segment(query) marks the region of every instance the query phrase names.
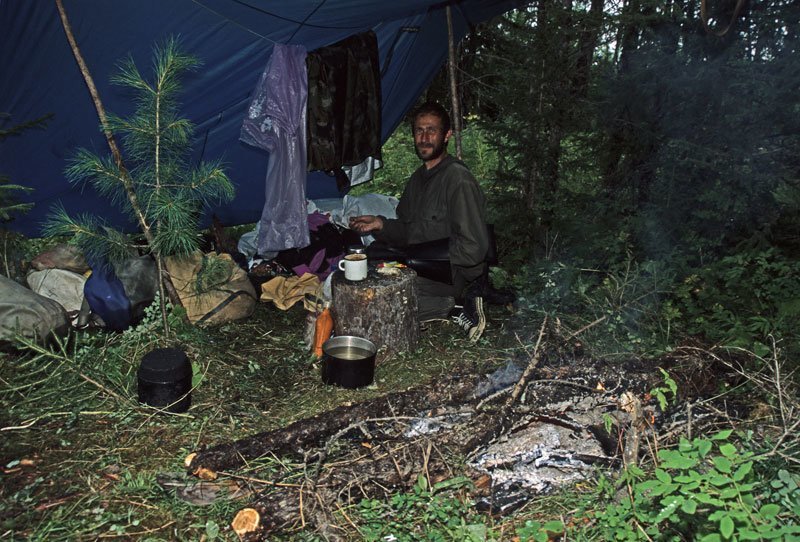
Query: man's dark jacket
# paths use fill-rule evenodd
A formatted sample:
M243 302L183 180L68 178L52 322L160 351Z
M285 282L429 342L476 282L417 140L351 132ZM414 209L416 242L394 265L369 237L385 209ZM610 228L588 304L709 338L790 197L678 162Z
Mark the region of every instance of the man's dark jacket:
M428 171L424 164L413 173L400 199L397 209L397 219L384 219L384 228L375 234L376 238L391 245L400 246L449 238L449 253L455 291L460 293L466 285L480 277L484 269L489 243L485 217L485 199L477 182L465 164L447 154L441 162Z

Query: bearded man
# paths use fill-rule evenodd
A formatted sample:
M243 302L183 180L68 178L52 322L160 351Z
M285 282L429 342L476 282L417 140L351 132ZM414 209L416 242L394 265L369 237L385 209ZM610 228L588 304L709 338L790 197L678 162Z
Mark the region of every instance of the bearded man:
M483 332L486 323L479 281L485 272L489 240L485 219L485 198L479 185L465 164L448 154L447 145L452 134L449 113L438 103L428 102L416 109L413 115L412 133L417 154L423 163L411 176L399 201L396 220L368 214L350 219L350 228L362 234L371 234L378 240L392 246L403 246L448 238L448 250L452 276L452 285L417 276L418 302L418 315L420 322L452 318L466 333L471 342L477 341Z

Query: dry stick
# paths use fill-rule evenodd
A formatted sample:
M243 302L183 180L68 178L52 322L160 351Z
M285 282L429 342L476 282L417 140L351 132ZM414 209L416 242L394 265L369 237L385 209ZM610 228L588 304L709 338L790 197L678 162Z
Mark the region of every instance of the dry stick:
M579 335L585 331L598 324L605 320L609 315L605 315L582 327L570 335L564 340L565 342Z
M585 325L564 339L564 342L568 341L572 339L591 328L607 319L609 315L608 314L598 318L591 322ZM619 311L620 310L633 304L653 294L658 293L658 290L654 290L641 295L634 299L630 301L625 303L619 307Z
M0 427L0 432L6 431L21 430L27 429L31 427L39 421L43 419L58 416L67 416L77 414L74 412L53 412L44 414L23 422L17 426L12 426ZM116 413L116 411L78 411L77 415L97 415L101 416L106 415L111 415Z
M786 411L784 403L784 392L781 380L781 365L778 359L777 348L774 337L771 336L772 342L772 348L774 371L775 376L774 378L775 386L779 404L779 411L783 428L786 429L787 426Z
M427 489L431 489L433 484L432 483L430 473L428 468L432 450L432 445L430 441L428 441L426 450L423 453L423 467L422 469L426 477L426 481Z
M788 422L785 418L783 399L783 389L781 384L780 367L777 360L777 356L774 356L776 376L773 380L766 379L766 383L757 380L754 376L747 373L742 369L734 366L708 350L701 349L694 347L686 347L687 350L695 350L707 354L727 366L759 387L764 393L772 391L767 388L767 383L776 387L780 405L779 404L783 433L777 440L771 451L767 452L764 456L783 455L779 449L790 435L794 433L800 425L800 419L796 420L791 426L787 427ZM714 398L710 398L703 402L707 402Z
M88 89L98 114L104 134L112 154L113 159L121 174L120 179L130 204L149 246L154 247L154 236L140 205L129 174L123 162L121 154L109 125L106 113L93 79L85 62L71 28L62 0L56 0L57 7L67 39ZM165 332L169 334L169 327L166 318L165 298L163 289L166 288L171 301L174 306L183 306L169 276L164 273L161 255L157 251L155 255L161 278L159 282L159 288L161 293L160 300Z
M363 534L356 524L354 523L345 511L337 501L336 503L335 503L339 511L346 520L359 534L363 536Z
M3 239L3 261L5 269L5 275L9 278L11 278L10 268L8 262L8 238L4 234Z
M643 412L641 402L634 394L627 392L622 396L622 400L628 402L621 405L622 409L628 412L631 418L631 423L626 436L623 454L623 463L626 468L637 465L641 439L643 416Z
M539 348L544 334L548 319L546 314L540 328L539 333L535 347L529 363L522 375L515 386L510 397L509 397L504 406L504 410L508 410L516 401L523 390L526 386L527 382L538 364L541 356L541 353Z
M566 380L550 379L537 379L527 383L528 387L535 384L549 384L562 385L574 387L593 393L604 393L607 391L588 386L578 383ZM476 406L476 410L481 410L485 404L490 402L500 396L510 392L512 388L507 387L499 390L483 398Z
M299 513L302 527L305 527L305 521L304 506L303 497L305 485L305 480L299 489L298 498L299 496Z
M118 533L110 534L106 533L98 535L98 538L116 538L126 536L126 537L135 536L151 533L162 530L171 525L175 523L175 521L171 521L161 526L137 532L122 533Z
M237 475L226 471L223 471L218 474L228 477L250 483L255 483L278 487L296 488L300 488L303 486L301 484L297 484L280 482L276 482L269 480Z

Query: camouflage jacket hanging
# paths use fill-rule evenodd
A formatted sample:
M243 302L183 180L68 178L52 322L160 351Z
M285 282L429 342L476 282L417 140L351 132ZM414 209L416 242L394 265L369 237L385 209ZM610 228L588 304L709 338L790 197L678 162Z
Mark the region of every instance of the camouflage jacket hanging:
M374 32L370 31L344 39L332 45L310 52L306 59L308 75L308 100L307 111L308 141L308 170L332 171L345 166L353 166L362 162L368 157L380 158L381 116L381 95L377 40Z

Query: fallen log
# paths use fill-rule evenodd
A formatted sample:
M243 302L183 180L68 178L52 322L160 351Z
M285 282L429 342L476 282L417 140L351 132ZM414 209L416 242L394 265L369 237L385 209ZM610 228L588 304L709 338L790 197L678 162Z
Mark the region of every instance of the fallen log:
M270 454L277 456L290 455L302 456L303 451L318 447L332 435L362 419L415 415L433 407L465 402L473 394L480 377L475 375L449 377L433 387L422 387L393 393L356 404L344 404L330 411L324 412L310 418L299 420L283 428L255 435L190 454L185 460L189 473L215 473L225 470L235 470L251 460Z

